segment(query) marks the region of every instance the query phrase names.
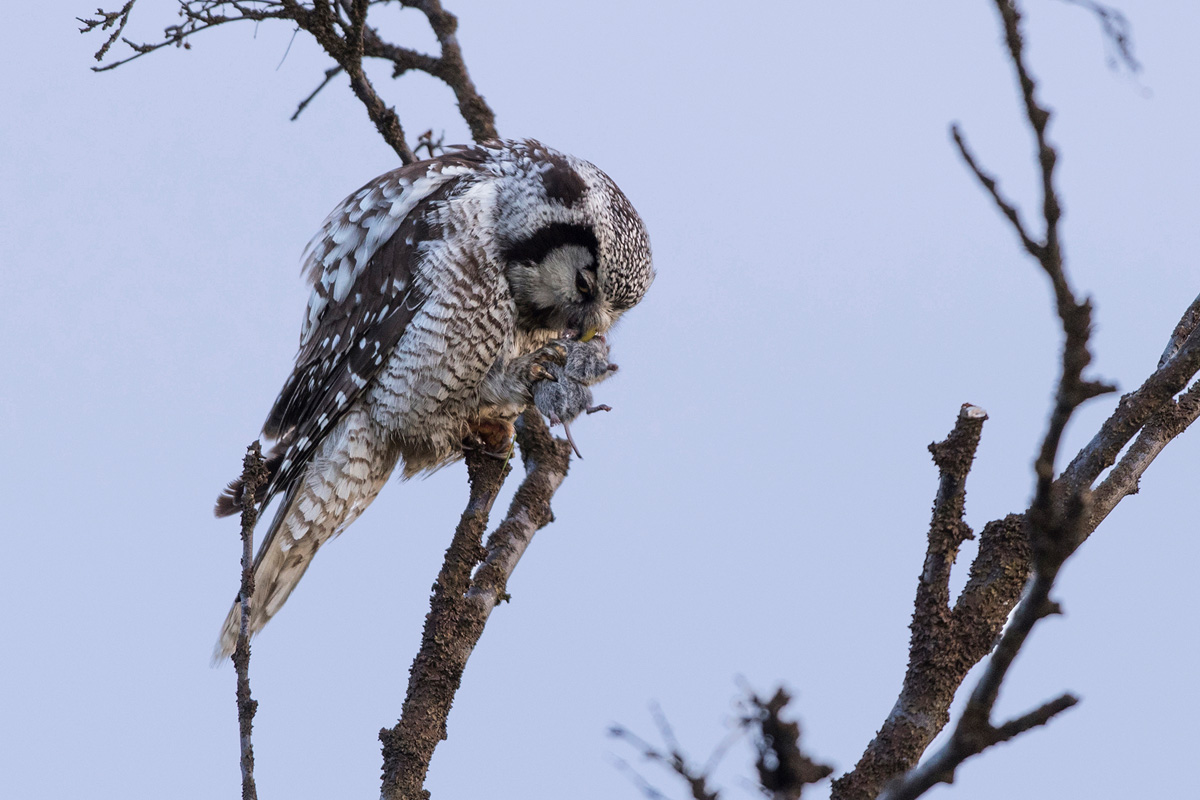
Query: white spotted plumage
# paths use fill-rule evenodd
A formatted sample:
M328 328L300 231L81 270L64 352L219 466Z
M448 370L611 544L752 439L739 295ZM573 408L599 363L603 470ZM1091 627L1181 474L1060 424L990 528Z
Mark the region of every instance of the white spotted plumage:
M262 432L275 443L268 457L269 481L254 501L264 504L279 493L284 497L256 557L250 631L257 632L279 610L322 544L345 529L372 501L399 462L406 477L460 458L463 438L476 424L490 420L510 421L531 403L538 349L567 330L605 330L642 298L653 278L649 245L642 222L616 185L594 165L529 141L497 141L451 149L441 156L384 174L352 194L331 213L306 251L303 270L313 289L302 325L296 365L268 416ZM227 617L215 656L231 653L239 624L236 605ZM235 481L218 500L217 514L234 514L241 506L241 485Z

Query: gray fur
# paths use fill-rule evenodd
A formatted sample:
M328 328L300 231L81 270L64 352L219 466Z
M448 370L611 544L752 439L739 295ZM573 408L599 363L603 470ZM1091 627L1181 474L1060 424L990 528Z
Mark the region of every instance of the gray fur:
M567 357L563 365L551 364L548 369L555 375L556 381L542 381L536 384L534 391L534 403L538 410L554 425L562 424L566 435L577 456L583 458L570 431L570 423L583 413L612 410L608 405L595 405L590 387L611 376L618 366L608 362L609 351L607 343L603 336L597 336L587 342L569 341L564 342L568 349Z

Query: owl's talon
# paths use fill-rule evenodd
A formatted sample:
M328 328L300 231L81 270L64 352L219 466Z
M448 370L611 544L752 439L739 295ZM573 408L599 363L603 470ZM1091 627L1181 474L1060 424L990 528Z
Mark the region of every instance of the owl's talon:
M530 367L529 371L531 383L536 381L545 380L555 382L559 381L557 375L540 362L533 362Z
M544 346L538 351L535 354L539 362L548 361L559 366L565 366L569 353L567 346L557 341L553 341Z

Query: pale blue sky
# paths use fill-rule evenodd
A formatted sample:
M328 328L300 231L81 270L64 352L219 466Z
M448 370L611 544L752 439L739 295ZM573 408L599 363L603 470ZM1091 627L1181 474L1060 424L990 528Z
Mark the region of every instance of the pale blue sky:
M610 762L630 750L603 735L613 721L652 735L646 703L657 700L698 759L723 737L740 675L763 692L782 681L795 693L809 751L843 770L851 767L895 700L907 655L907 625L937 476L925 446L948 432L963 401L990 412L966 501L972 525L1024 508L1055 375L1059 340L1046 283L955 156L946 126L959 119L980 158L1029 209L1035 188L1031 149L990 2L705 4L619 0L598 4L448 0L471 71L506 136L529 136L596 162L616 179L647 220L660 277L610 341L621 373L596 393L615 410L575 429L584 454L554 502L558 521L535 540L471 662L428 782L434 797L638 798L638 791ZM0 369L0 496L6 552L0 563L0 797L235 797L239 780L232 669L209 669L207 657L237 583L237 524L209 513L291 367L305 298L297 259L326 213L345 195L396 162L339 80L293 124L287 118L328 66L314 44L279 25L229 27L101 76L87 71L100 40L78 36L73 18L95 8L81 2L17 3L0 35L9 66L0 97L0 270L5 288ZM1197 687L1198 434L1176 441L1064 573L1058 593L1068 613L1038 629L1005 688L1000 711L1015 714L1069 689L1084 701L1050 726L973 761L932 798L1183 796L1194 789ZM1153 366L1178 316L1199 290L1200 8L1166 1L1126 4L1145 71L1136 81L1108 70L1097 24L1077 7L1027 1L1030 62L1056 115L1069 271L1096 301L1095 370L1131 390ZM391 485L346 536L324 549L286 608L257 640L253 669L259 786L262 797L377 797L380 729L398 716L432 581L466 494L460 465L422 481ZM431 127L465 139L447 90L416 76L393 83L378 69L379 87L414 136ZM129 34L143 39L175 20L171 2L141 0ZM432 40L418 14L384 12L385 30L421 45ZM1089 436L1115 399L1093 402L1069 431L1070 454ZM748 796L749 755L735 748L725 763L732 797Z

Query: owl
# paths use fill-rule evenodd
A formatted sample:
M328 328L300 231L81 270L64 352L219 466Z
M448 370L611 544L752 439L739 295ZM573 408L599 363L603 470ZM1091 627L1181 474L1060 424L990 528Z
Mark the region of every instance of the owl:
M645 295L654 278L649 240L641 218L615 183L594 165L531 140L503 141L451 148L441 155L387 172L349 196L329 216L305 253L303 271L313 290L304 315L295 367L267 416L262 435L273 442L266 459L270 478L252 500L262 506L278 495L282 498L255 557L249 628L254 635L279 611L322 545L343 531L365 510L397 467L405 479L461 459L464 440L481 430L511 430L512 421L533 403L540 384L553 382L584 389L607 368L607 346L572 359L571 354L597 340ZM237 603L228 614L214 653L214 661L232 653L240 624ZM240 512L244 487L236 480L217 498L217 516ZM542 409L548 416L558 408L550 398ZM572 418L583 409L561 407Z

